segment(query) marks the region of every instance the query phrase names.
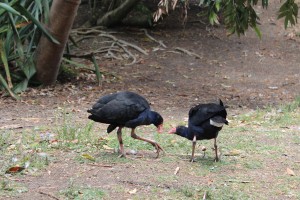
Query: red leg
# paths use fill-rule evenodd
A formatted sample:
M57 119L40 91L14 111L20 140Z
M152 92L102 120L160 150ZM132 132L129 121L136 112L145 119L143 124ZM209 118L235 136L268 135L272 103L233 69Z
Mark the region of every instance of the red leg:
M194 156L196 143L196 136L194 136L192 144L192 156L190 161L193 162L195 162Z
M119 127L117 133L117 135L119 143L121 155L118 157L125 157L124 146L123 148L122 133L122 128L124 127Z
M165 152L164 151L160 145L154 141L147 139L141 137L135 134L135 129L133 128L131 132L131 137L135 139L141 140L149 143L153 145L157 151L157 159L159 156L160 151L161 151Z
M215 158L215 162L218 162L219 160L218 154L218 150L216 138L214 138L214 144L215 156L216 154Z

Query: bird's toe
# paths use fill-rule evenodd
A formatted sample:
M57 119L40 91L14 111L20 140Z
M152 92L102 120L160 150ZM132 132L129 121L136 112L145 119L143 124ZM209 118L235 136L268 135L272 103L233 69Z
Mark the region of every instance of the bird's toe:
M122 154L119 155L118 158L125 158L126 156L126 155L122 153Z

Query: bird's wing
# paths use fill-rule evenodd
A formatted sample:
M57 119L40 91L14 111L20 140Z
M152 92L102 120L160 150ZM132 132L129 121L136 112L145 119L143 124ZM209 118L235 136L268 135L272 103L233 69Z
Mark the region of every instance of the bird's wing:
M217 104L213 104L200 104L190 109L189 114L189 120L192 124L196 125L200 125L201 124L205 121L217 115L219 115L225 118L226 118L227 114L225 107Z
M120 124L124 124L129 120L131 120L137 118L141 112L143 112L146 108L142 105L132 102L121 100L117 98L116 98L103 105L97 109L93 110L92 114L97 116L99 118L103 119L103 122L107 123Z
M99 110L97 109L101 108L107 104L111 101L115 99L117 95L117 93L112 94L106 95L102 97L93 105L91 110Z

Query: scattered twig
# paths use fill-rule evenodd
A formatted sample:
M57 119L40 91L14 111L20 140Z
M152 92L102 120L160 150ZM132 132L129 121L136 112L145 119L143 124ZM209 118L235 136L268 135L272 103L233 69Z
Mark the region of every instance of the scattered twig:
M0 127L0 130L6 130L21 129L27 127L33 127L33 125L25 125L25 126L18 124L13 124L9 125L5 125Z
M17 179L9 177L5 175L0 175L3 177L11 181L22 182L32 182L32 180L31 180L25 179L27 180L21 179Z
M207 192L205 191L203 196L203 200L206 200Z
M239 180L235 180L231 179L229 180L224 181L226 182L230 182L243 183L250 183L253 181Z
M167 48L165 44L160 40L156 40L156 39L149 35L146 29L140 29L143 30L146 36L151 40L157 43L161 46L165 48Z
M181 189L181 187L176 185L171 185L173 186L165 184L160 184L158 185L146 182L130 181L124 180L126 181L119 181L119 182L132 185L145 186L155 187L167 189L173 188L174 189Z
M45 195L54 199L59 200L60 200L60 199L51 194L40 191L39 192L40 194Z
M126 49L124 45L118 45L134 60L130 63L125 65L131 65L136 63L136 58L127 48Z
M189 21L186 23L200 23L204 25L206 24L208 23L206 23L201 20L192 20L194 21Z
M176 47L175 50L180 51L184 53L189 55L190 56L195 56L197 58L201 59L203 58L199 55L195 53L189 51L185 49L178 47Z
M83 35L96 34L94 33L98 34L102 34L102 33L106 34L106 32L104 31L92 29L85 31L74 30L73 33L75 33L79 35Z
M112 39L114 41L130 47L133 48L141 53L145 54L143 55L148 55L148 53L139 47L135 45L120 39L118 39L114 36L109 34L99 34L100 37L106 37Z
M180 167L177 167L175 170L174 175L177 175L178 171L179 173Z
M102 167L111 168L114 166L112 165L107 165L92 163L88 163L88 165L93 166Z

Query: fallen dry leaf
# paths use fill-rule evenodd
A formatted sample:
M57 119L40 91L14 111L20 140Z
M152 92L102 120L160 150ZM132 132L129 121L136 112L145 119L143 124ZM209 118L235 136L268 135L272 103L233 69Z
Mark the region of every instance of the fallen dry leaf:
M131 194L136 194L137 190L135 187L134 189L129 191L128 193Z
M292 176L296 176L295 175L294 171L289 168L286 169L288 170L286 170L288 175Z
M233 149L235 150L232 150L224 154L226 156L237 156L241 154L241 151L239 150Z
M26 168L18 166L15 166L10 168L5 172L8 173L17 173L22 171Z
M13 124L11 125L5 125L0 127L0 130L4 130L17 129L23 128L23 126L19 124Z
M112 148L107 145L103 145L103 148L106 150L114 150L114 148Z
M85 153L81 155L83 156L82 157L89 160L94 161L95 161L95 158L92 156L86 153Z
M180 167L176 167L174 174L175 175L177 175L178 171L179 173Z

